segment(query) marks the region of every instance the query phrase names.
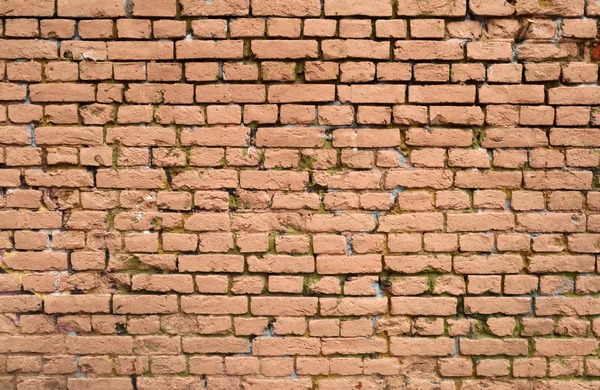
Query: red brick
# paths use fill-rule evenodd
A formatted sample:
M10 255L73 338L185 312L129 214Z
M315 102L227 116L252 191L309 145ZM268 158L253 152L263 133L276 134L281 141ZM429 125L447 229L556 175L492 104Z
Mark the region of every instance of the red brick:
M3 38L0 42L3 48L2 52L0 55L0 59L18 59L22 58L27 59L58 59L58 48L56 42L52 42L44 40L23 40L17 39L5 40Z
M176 12L176 0L148 0L137 4L133 3L133 16L152 17L174 17Z
M301 59L305 58L309 59L318 57L318 48L317 41L309 40L294 41L278 40L256 40L252 42L252 52L258 59Z
M186 16L241 16L248 15L249 11L249 0L217 0L207 3L202 0L183 0L180 2L182 9L182 14Z
M352 39L345 40L326 40L322 42L323 58L326 60L352 58L369 58L385 60L389 58L390 46L388 42L375 42L366 40Z
M459 42L441 41L399 41L395 43L394 54L394 59L399 61L414 60L462 60L464 57L464 53L463 44Z
M109 313L111 297L110 295L93 295L87 296L83 295L79 296L76 295L72 296L49 296L44 299L44 311L47 313Z
M455 344L454 339L448 338L391 338L390 343L390 351L392 355L397 356L448 356L453 354L455 350Z
M239 40L233 40L229 41L177 41L175 48L177 54L176 59L197 59L218 58L235 59L242 58L243 52L243 41Z
M452 16L456 17L465 15L466 11L466 0L460 0L456 1L448 0L439 0L423 3L417 0L409 0L405 2L397 4L397 11L398 15L414 16L425 15L430 17L433 16Z
M173 59L173 46L171 42L111 42L107 43L108 55L109 60L166 60Z
M38 84L30 86L30 97L33 102L93 102L95 99L95 91L94 86L90 85L68 84Z
M11 0L5 2L0 10L0 15L13 17L16 16L39 16L50 17L54 15L54 2L47 0L42 0L23 3L17 0Z
M354 0L345 0L341 1L327 0L324 6L325 14L328 16L383 16L383 17L392 15L392 4L384 0L377 0L368 4L361 3Z
M95 3L91 3L81 0L58 0L58 16L75 17L93 17L97 18L104 17L116 17L125 16L125 5L117 0L108 0Z

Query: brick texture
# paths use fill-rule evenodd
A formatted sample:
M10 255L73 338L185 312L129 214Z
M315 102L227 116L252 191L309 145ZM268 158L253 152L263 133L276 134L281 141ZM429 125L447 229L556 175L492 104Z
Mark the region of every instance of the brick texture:
M600 375L600 85L598 81L600 1L586 0L0 0L0 390L98 390L401 390L598 390Z

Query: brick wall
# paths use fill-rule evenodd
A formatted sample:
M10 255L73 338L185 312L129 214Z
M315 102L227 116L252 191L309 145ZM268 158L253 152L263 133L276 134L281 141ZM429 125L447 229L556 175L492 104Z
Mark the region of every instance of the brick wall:
M600 290L597 257L600 252L600 92L597 79L600 45L596 43L600 1L591 0L0 0L0 389L5 390L353 390L508 390L598 390L599 382Z

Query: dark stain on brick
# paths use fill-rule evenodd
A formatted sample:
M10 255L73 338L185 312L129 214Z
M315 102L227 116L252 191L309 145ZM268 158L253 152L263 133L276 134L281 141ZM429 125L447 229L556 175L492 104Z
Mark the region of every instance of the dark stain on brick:
M591 59L594 61L600 61L600 44L592 44L590 47L590 51Z

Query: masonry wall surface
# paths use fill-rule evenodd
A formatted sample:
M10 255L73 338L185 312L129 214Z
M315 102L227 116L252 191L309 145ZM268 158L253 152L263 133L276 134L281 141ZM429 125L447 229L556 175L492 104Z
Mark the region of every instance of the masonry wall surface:
M0 390L402 390L600 390L600 273L600 87L598 83L600 1L586 0L0 0Z

